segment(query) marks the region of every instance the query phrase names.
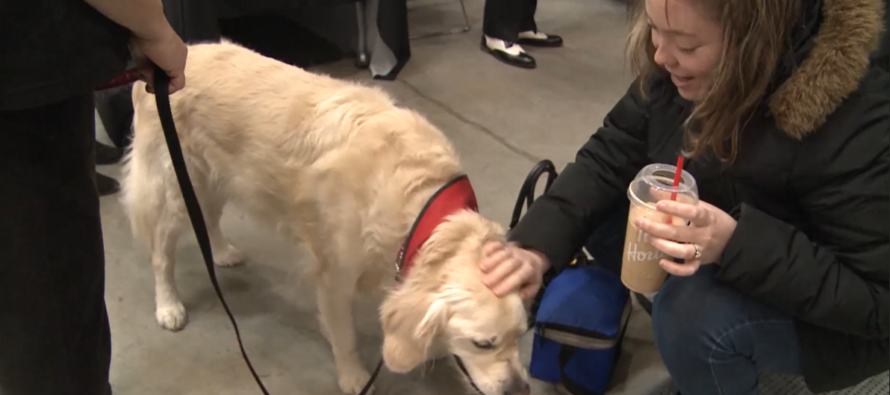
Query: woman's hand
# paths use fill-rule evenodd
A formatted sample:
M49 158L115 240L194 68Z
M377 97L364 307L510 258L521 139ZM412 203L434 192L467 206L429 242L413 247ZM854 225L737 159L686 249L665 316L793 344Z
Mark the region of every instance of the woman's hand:
M637 218L634 224L649 235L649 243L659 250L671 256L684 259L685 263L679 264L666 259L660 260L660 265L670 274L680 276L688 276L694 274L702 264L718 263L717 259L721 256L736 227L736 221L728 214L722 210L708 203L700 202L696 205L667 200L661 200L656 207L658 211L675 217L684 218L691 226L676 226L671 224L661 223L643 218Z
M543 274L549 266L548 262L541 254L520 248L514 245L497 242L490 242L484 246L483 251L484 256L479 265L484 275L482 282L499 297L506 295L514 291L518 290L522 299L532 299L541 289Z

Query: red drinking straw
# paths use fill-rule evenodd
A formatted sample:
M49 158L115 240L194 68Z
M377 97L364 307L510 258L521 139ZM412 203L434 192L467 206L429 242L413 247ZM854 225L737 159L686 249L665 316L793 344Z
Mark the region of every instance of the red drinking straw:
M677 160L675 172L673 182L673 188L670 199L673 201L676 201L677 193L677 188L681 180L682 170L683 169L684 157L680 155ZM667 215L666 223L671 224L672 222L672 217Z

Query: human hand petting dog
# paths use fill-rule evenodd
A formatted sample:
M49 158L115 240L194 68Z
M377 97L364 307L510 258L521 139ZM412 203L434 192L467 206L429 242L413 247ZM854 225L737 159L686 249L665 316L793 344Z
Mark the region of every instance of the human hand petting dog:
M511 292L518 290L522 299L531 299L538 293L542 284L543 274L549 267L549 262L542 254L520 248L512 244L497 242L489 242L483 248L483 257L479 265L484 275L482 282L499 297L505 296Z
M659 212L685 219L689 226L677 226L641 218L635 220L634 225L648 234L650 244L667 255L684 259L685 263L679 264L666 259L660 260L660 265L670 274L680 276L689 276L695 273L702 264L717 263L736 227L737 221L724 211L710 204L701 201L696 205L667 200L662 200L655 206Z

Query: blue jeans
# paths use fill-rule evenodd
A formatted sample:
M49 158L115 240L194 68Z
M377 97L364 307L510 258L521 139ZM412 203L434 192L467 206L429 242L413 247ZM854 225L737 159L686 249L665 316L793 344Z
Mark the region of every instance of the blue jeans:
M797 335L791 316L713 279L718 267L706 264L690 277L671 276L654 299L653 312L653 325L656 345L666 366L676 385L683 395L720 395L757 394L759 372L769 372L801 375ZM626 207L605 220L585 245L598 264L608 269L620 272L627 213Z

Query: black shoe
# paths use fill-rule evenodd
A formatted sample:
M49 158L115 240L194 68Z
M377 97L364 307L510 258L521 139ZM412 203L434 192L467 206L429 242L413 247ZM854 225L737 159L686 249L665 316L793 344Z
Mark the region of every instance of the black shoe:
M97 189L100 196L105 196L113 194L120 190L120 184L114 179L97 172L96 173L96 177Z
M95 144L96 165L108 165L120 162L124 154L124 149L110 146L97 142Z
M483 35L481 45L481 49L490 54L499 60L507 64L518 67L530 69L534 69L536 67L536 63L535 59L526 53L523 52L518 55L513 55L501 50L489 48ZM515 44L505 41L506 47L508 48Z
M531 46L538 47L547 47L551 48L563 46L563 39L559 36L555 35L545 34L546 37L542 38L520 38L518 42L521 45Z

